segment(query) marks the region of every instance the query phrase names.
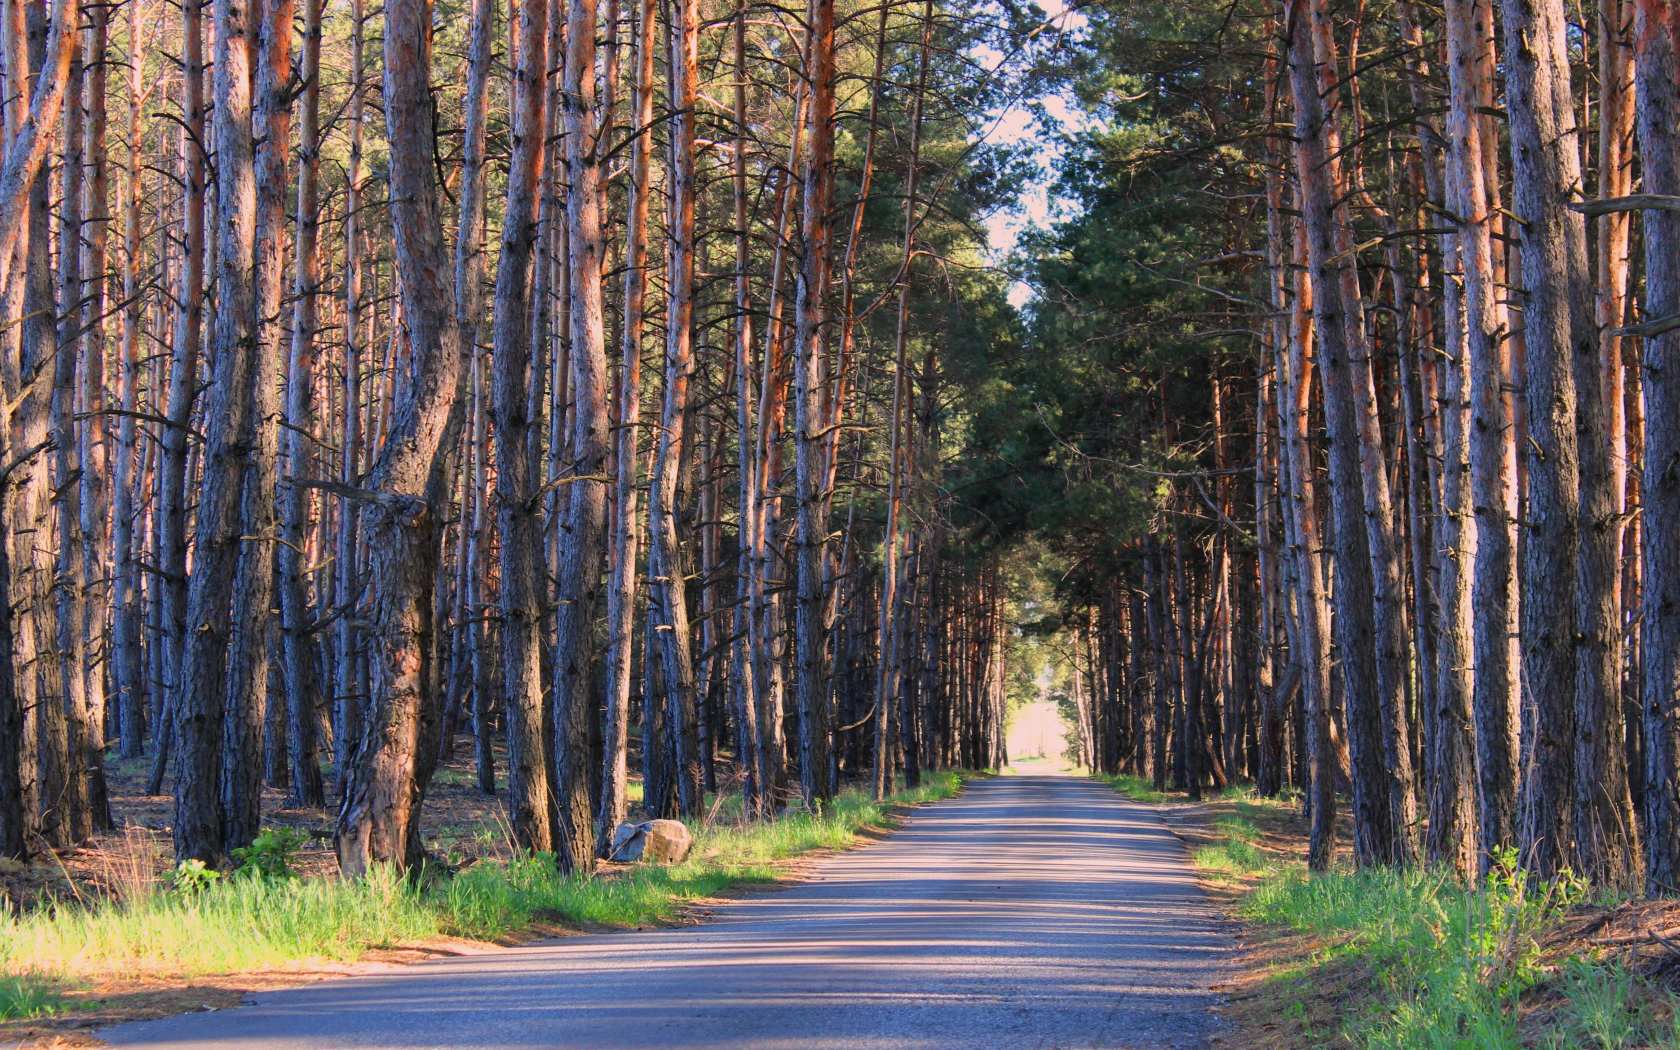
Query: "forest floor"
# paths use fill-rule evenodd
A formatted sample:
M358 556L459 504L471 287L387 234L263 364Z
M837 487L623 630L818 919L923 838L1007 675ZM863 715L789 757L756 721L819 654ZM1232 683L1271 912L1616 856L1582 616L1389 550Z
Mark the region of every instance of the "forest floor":
M1586 1047L1596 1050L1672 1050L1680 1045L1680 930L1680 900L1586 899L1575 886L1531 886L1507 867L1483 891L1467 892L1435 872L1355 871L1351 863L1351 827L1343 807L1333 872L1310 878L1303 867L1309 829L1297 800L1265 800L1240 787L1193 802L1181 793L1156 793L1135 777L1111 778L1114 789L1152 806L1191 852L1203 888L1240 927L1239 960L1218 1011L1235 1029L1220 1042L1253 1050L1446 1047L1528 1050Z
M123 760L113 756L106 761L106 776L116 830L98 833L81 847L37 858L30 866L0 864L0 891L20 906L49 895L62 900L119 896L132 892L137 882L161 881L172 866L170 833L174 803L172 794L146 795L150 758ZM511 856L504 781L494 798L478 791L470 739L436 769L422 812L422 834L431 849L457 867L479 859L506 860ZM295 829L306 837L293 857L293 867L301 877L318 876L337 870L332 844L335 813L332 807L300 808L291 804L287 790L264 786L261 805L264 826ZM495 757L505 782L505 754L498 748ZM633 781L632 801L640 801L640 779ZM331 795L330 766L325 770Z
M390 900L351 900L336 877L331 810L290 808L283 790L264 789L264 825L300 832L303 842L287 859L296 876L276 896L311 896L306 908L244 885L258 880L232 878L195 896L170 892L172 797L145 795L146 761L108 761L107 776L116 828L79 847L38 856L32 864L0 863L0 905L11 901L23 919L0 918L0 1048L102 1046L92 1030L114 1024L240 1006L254 993L343 977L399 970L412 962L497 952L536 940L700 922L721 900L798 885L818 858L889 834L909 805L953 794L961 780L954 775L880 806L853 794L821 821L799 812L767 825L738 822L739 803L713 804L688 863L669 868L603 863L595 878L583 882L555 878L551 866L516 858L505 814L505 786L496 798L479 793L469 745L437 769L422 816L423 835L431 852L465 877L417 890L378 887ZM255 950L198 953L179 942L218 919L277 931ZM390 904L391 917L342 916L372 903L372 911ZM631 783L632 819L639 819L640 782ZM72 949L88 956L49 972ZM312 922L337 929L293 931L284 928ZM218 911L183 922L177 911Z

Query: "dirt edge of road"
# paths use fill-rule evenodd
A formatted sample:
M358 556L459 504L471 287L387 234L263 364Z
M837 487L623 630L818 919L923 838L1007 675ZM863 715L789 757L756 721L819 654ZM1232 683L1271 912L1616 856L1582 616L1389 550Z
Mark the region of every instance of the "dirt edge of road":
M1259 809L1239 798L1211 796L1200 801L1131 801L1154 812L1183 844L1204 892L1208 895L1236 947L1226 981L1212 989L1223 999L1210 1010L1229 1027L1209 1040L1216 1046L1256 1050L1298 1050L1306 1033L1323 1030L1339 1011L1357 1007L1361 995L1361 974L1334 974L1312 1003L1298 1005L1289 996L1289 984L1273 978L1300 970L1321 946L1313 938L1253 923L1242 917L1241 904L1258 880L1258 875L1224 870L1197 861L1199 851L1216 850L1229 843L1231 821L1240 821L1259 829L1253 846L1266 856L1281 858L1304 855L1309 827L1296 808L1271 806ZM1367 986L1370 974L1362 975Z

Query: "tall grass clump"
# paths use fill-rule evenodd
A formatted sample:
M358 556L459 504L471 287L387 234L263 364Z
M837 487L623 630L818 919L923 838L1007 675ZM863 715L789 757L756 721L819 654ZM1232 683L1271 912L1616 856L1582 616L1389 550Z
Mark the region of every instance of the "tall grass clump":
M440 930L439 919L410 881L383 869L362 880L271 878L252 875L219 879L191 891L161 889L119 900L101 900L87 904L61 902L0 920L0 940L10 973L25 969L72 978L117 973L154 972L194 974L236 971L309 958L350 959L368 948L435 936Z
M1545 1050L1621 1050L1635 1048L1670 1050L1680 1045L1680 1016L1672 1013L1666 1021L1658 1020L1650 1002L1634 990L1635 975L1621 963L1599 964L1572 958L1563 967L1563 989L1566 999L1557 1028L1546 1035Z
M1351 1036L1373 1050L1500 1050L1522 1046L1517 1029L1519 997L1552 972L1542 964L1541 936L1570 908L1584 900L1586 884L1570 876L1544 882L1532 879L1519 867L1515 850L1501 850L1483 887L1473 891L1437 871L1380 867L1315 874L1291 871L1262 883L1245 902L1249 917L1325 937L1331 943L1319 955L1324 960L1353 954L1371 966L1390 1002L1382 1020ZM1671 1022L1666 1028L1627 1006L1630 975L1616 966L1574 958L1565 964L1559 988L1565 1000L1551 1045L1602 1048L1678 1046Z

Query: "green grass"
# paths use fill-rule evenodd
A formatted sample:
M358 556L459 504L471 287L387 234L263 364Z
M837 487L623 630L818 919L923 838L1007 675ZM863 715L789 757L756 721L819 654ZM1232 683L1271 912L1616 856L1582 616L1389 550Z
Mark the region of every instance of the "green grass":
M0 938L10 973L33 972L66 979L135 970L203 974L232 971L306 958L347 959L368 947L422 939L443 932L442 916L411 883L383 870L364 880L225 878L198 892L186 893L156 889L134 899L41 908L0 925Z
M1338 1022L1342 1031L1318 1033L1336 1044L1375 1050L1512 1050L1537 1044L1543 1050L1680 1050L1680 1000L1642 981L1618 962L1576 956L1558 962L1543 957L1540 940L1568 909L1586 899L1586 886L1570 877L1547 883L1531 881L1516 867L1514 854L1504 855L1484 887L1471 890L1445 874L1425 868L1345 868L1311 874L1297 861L1279 861L1259 848L1262 822L1287 814L1296 800L1259 798L1235 786L1213 797L1233 803L1230 814L1215 819L1216 843L1195 849L1194 861L1204 877L1229 883L1260 876L1241 907L1249 918L1322 938L1310 959L1272 978L1311 991L1315 973L1335 964L1364 964L1376 978L1373 1002L1347 1007ZM1557 1000L1539 1043L1525 1042L1517 1030L1521 995L1544 986ZM1184 795L1156 792L1148 779L1123 775L1095 777L1133 800L1150 803L1185 802ZM1308 1004L1299 1001L1284 1008L1284 1016L1305 1016Z
M29 1018L57 1012L60 1007L60 998L55 983L36 974L0 974L0 1021Z
M932 773L922 788L877 803L858 793L846 793L820 816L797 810L774 821L697 829L691 858L673 867L639 866L618 875L603 877L558 876L551 856L521 856L508 863L484 861L454 876L419 884L383 870L361 880L228 877L191 894L154 887L125 899L91 903L55 902L0 921L0 1011L0 1018L51 1008L54 987L108 974L163 973L195 975L231 972L310 959L353 959L368 949L450 935L484 939L502 938L536 922L560 920L625 927L644 925L672 917L684 900L713 895L730 884L773 879L780 860L817 848L850 847L860 828L884 824L891 805L936 800L954 795L962 783L958 773Z
M1160 803L1172 801L1175 796L1154 790L1152 781L1142 777L1126 774L1114 775L1094 774L1093 778L1136 801L1148 803Z
M1191 800L1184 793L1155 791L1152 779L1129 774L1088 774L1092 778L1135 801L1154 804L1174 802L1184 803ZM1239 801L1239 808L1244 805L1266 809L1274 809L1279 806L1289 807L1290 803L1285 799L1257 799L1251 786L1231 783L1227 788L1206 794L1205 799L1211 801Z
M1214 800L1234 802L1235 815L1220 817L1214 824L1219 839L1215 844L1196 848L1193 852L1194 861L1205 877L1218 881L1230 882L1277 867L1273 859L1257 846L1263 835L1255 820L1277 815L1280 810L1288 810L1293 804L1287 800L1257 798L1250 787L1234 785L1208 797ZM1136 801L1153 804L1186 801L1185 795L1154 791L1152 780L1133 775L1094 775L1095 779Z
M1469 890L1444 874L1424 869L1371 868L1312 874L1293 867L1263 880L1243 906L1250 918L1326 938L1312 965L1353 958L1368 965L1376 976L1381 1002L1374 1014L1347 1017L1344 1034L1353 1045L1378 1050L1513 1050L1524 1045L1517 1030L1519 996L1545 983L1562 996L1542 1045L1548 1048L1581 1047L1603 1050L1680 1048L1680 1036L1672 1017L1659 1023L1651 1009L1652 995L1634 995L1635 977L1618 965L1575 956L1556 968L1545 961L1539 944L1544 933L1584 895L1582 886L1570 878L1544 884L1527 878L1506 855L1482 890Z
M1223 881L1234 881L1239 877L1263 872L1275 867L1274 861L1257 846L1262 832L1255 824L1241 816L1226 816L1216 820L1215 828L1220 840L1216 844L1197 848L1193 854L1194 863L1208 876Z
M819 848L841 849L854 845L859 828L883 825L892 805L932 801L952 796L962 782L955 772L930 773L921 789L898 792L880 804L857 792L844 793L822 816L795 810L772 822L717 826L697 831L689 859L672 866L639 866L617 877L597 879L558 878L547 857L525 858L508 865L481 864L450 880L436 892L449 931L476 937L498 937L517 929L539 915L556 915L570 921L630 927L672 918L684 900L711 896L733 884L776 879L779 861Z
M477 772L473 770L460 770L443 768L434 772L431 783L435 786L455 788L465 788L476 787L478 781Z

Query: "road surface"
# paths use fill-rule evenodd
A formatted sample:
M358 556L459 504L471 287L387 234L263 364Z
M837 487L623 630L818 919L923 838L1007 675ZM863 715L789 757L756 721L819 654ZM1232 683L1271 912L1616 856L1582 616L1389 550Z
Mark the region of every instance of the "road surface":
M882 842L821 861L808 884L719 907L711 923L683 928L578 937L496 954L420 963L396 973L352 978L254 996L253 1007L119 1026L99 1033L113 1045L154 1050L313 1050L329 1048L564 1048L568 1050L1150 1050L1204 1047L1220 1025L1207 1011L1231 945L1195 880L1182 846L1152 813L1083 778L1046 773L977 780L955 799L917 810L902 829Z

